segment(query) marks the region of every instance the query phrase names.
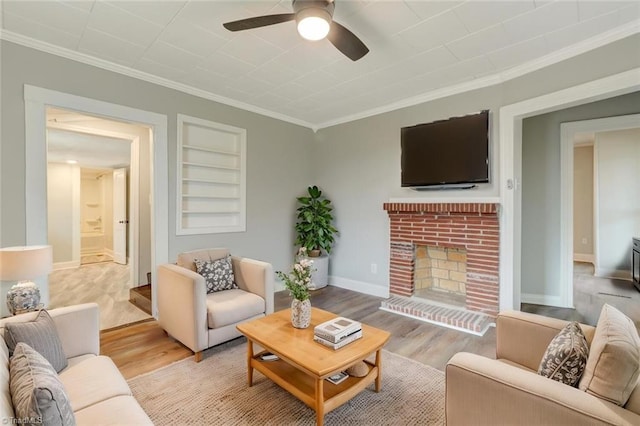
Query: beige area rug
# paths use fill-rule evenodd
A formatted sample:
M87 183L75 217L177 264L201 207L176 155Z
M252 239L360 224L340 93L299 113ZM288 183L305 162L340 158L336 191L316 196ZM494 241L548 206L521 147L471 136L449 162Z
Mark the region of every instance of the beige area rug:
M166 425L311 425L315 424L315 412L255 370L253 387L247 387L245 340L241 338L205 352L205 359L197 364L190 358L129 380L129 384L134 395L154 423L159 426ZM325 415L325 425L444 425L444 394L445 388L444 373L431 367L383 350L382 391L376 394L372 384L347 403Z

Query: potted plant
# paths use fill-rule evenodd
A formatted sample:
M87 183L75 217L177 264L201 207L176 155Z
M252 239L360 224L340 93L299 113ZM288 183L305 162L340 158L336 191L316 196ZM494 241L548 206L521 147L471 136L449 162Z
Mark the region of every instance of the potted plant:
M294 328L306 328L310 325L311 317L311 307L309 297L309 290L310 290L313 261L306 257L306 248L301 247L296 257L296 261L288 275L281 271L276 271L276 275L283 281L286 288L290 293L293 298L291 306L291 321Z
M323 250L329 255L334 241L334 235L339 231L332 225L333 219L331 201L322 195L322 191L316 185L308 187L308 196L298 197L297 199L300 205L297 210L297 221L295 229L297 233L296 244L306 248L309 257L316 257L320 256Z

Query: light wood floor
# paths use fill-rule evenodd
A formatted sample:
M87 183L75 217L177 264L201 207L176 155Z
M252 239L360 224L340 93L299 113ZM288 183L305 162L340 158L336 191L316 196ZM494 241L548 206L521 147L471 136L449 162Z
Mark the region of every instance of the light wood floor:
M480 337L437 326L388 312L379 310L381 298L367 295L335 287L329 286L312 292L311 305L389 331L392 335L385 349L443 370L450 357L461 351L476 353L491 358L495 358L495 328L490 328L484 336ZM103 331L101 337L101 350L103 354L111 356L127 379L191 356L192 352L178 342L166 336L154 320L127 327ZM595 325L602 305L606 302L621 310L636 322L636 326L640 325L640 293L627 281L594 278L587 265L578 265L576 269L574 298L576 310L524 304L521 310L564 319L575 320ZM287 291L275 292L275 311L290 307L290 298Z

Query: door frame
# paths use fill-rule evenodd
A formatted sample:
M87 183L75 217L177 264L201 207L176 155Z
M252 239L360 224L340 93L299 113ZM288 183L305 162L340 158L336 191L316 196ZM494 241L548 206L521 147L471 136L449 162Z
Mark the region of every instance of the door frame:
M498 181L502 211L500 229L500 310L516 309L520 311L521 297L521 214L522 138L522 122L525 118L629 93L640 90L640 68L635 68L630 70L548 94L501 107L499 111L499 125L500 177Z
M24 84L25 116L25 148L26 156L25 173L26 245L47 244L47 184L46 107L51 106L145 126L151 128L150 143L150 151L152 156L150 181L151 191L151 263L152 271L156 270L158 265L168 262L168 183L167 116L126 106L111 103ZM152 279L152 314L157 319L157 285ZM41 300L47 305L49 301L49 288L48 281L43 283L41 290Z
M561 252L560 275L562 302L562 307L573 307L573 196L574 134L580 132L588 132L595 133L636 128L640 128L640 113L627 115L561 123L561 238L560 242ZM593 236L594 258L596 265L598 262L598 247L599 235L597 223L599 214L597 186L594 181L594 231ZM594 143L594 180L597 179L597 144Z
M130 162L129 166L130 176L128 183L129 193L128 201L129 205L129 225L127 233L128 245L130 249L128 255L130 268L129 287L134 287L138 280L139 258L139 243L137 238L139 227L139 174L140 138L138 135L102 129L85 125L79 125L64 123L51 123L47 122L47 128L57 129L74 132L120 139L129 141L131 145L130 148ZM74 243L77 247L73 254L73 261L77 261L80 266L80 230L78 229L73 232L74 238ZM77 220L73 225L78 226Z

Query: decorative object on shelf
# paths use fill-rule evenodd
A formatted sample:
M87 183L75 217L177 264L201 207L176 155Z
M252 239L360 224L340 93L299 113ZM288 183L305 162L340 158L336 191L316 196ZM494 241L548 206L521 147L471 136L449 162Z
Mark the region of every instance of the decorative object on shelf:
M367 365L364 361L360 361L347 369L346 371L350 376L357 377L363 377L367 375L369 371L369 369Z
M310 257L315 257L319 256L323 250L329 255L334 241L334 235L339 231L332 225L333 219L331 201L322 195L322 191L316 186L310 186L308 189L308 196L300 197L296 198L300 204L297 210L297 221L295 228L297 235L295 244L306 248Z
M311 284L311 276L313 269L313 261L306 257L306 249L301 246L296 257L296 262L293 266L291 271L288 275L281 271L277 271L276 275L283 281L285 286L293 298L291 306L291 321L294 328L305 328L309 327L311 319L311 306L309 298L309 288Z
M44 306L40 302L40 292L38 286L30 280L49 274L52 269L52 247L48 245L41 245L37 246L27 246L0 248L0 281L20 281L7 292L7 307L12 315L40 309Z

